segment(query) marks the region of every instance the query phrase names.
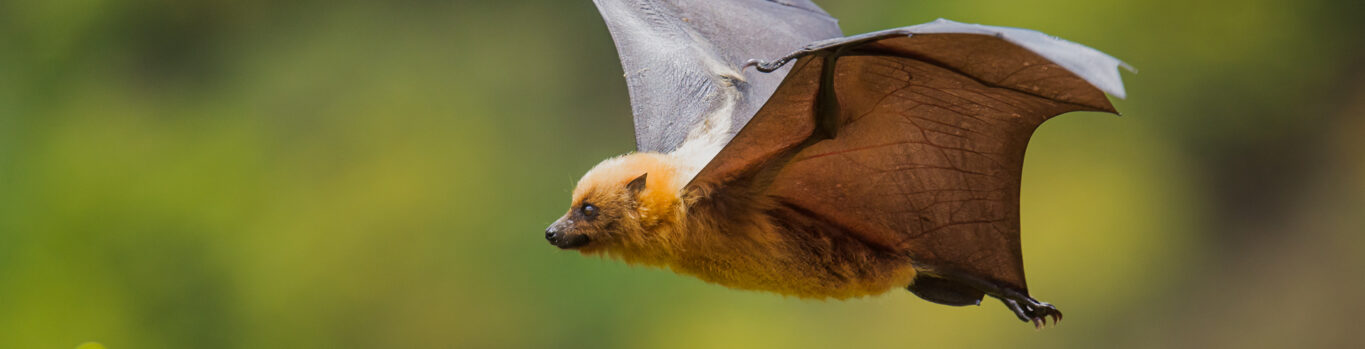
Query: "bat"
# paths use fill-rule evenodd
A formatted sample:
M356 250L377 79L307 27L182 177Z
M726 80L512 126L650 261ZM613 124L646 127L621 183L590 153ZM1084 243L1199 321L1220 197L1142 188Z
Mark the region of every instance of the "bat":
M767 291L806 298L848 298L876 295L901 287L926 300L952 306L979 305L986 295L999 299L1015 316L1040 328L1063 317L1056 306L1031 298L1026 285L1020 241L1019 191L1025 149L1032 132L1050 117L1073 111L1116 112L1106 95L1125 96L1117 67L1125 64L1096 50L1031 30L960 23L946 20L846 37L827 13L807 0L682 1L678 0L594 0L617 47L629 89L638 151L602 161L583 176L573 191L569 210L546 229L545 236L556 247L658 267L736 289Z

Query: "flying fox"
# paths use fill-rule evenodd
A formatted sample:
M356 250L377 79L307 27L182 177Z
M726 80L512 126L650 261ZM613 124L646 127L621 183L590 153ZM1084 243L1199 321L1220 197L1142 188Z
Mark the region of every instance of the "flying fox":
M1125 96L1118 69L1124 63L1094 49L1031 30L961 23L945 20L845 37L832 17L808 0L594 0L619 53L632 107L637 150L594 165L574 187L569 210L545 230L546 240L560 248L665 269L736 289L767 291L804 298L841 299L877 295L901 287L928 301L952 306L979 305L985 295L998 299L1019 318L1040 328L1063 317L1055 306L1032 298L1026 287L1020 241L1020 181L1026 145L1034 130L1051 117L1073 111L1116 112L1106 95Z

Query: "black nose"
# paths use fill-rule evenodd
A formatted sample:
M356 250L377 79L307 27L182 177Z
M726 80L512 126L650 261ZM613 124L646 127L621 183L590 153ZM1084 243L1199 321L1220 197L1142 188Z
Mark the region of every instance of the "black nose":
M547 229L545 233L545 237L548 242L554 243L561 238L562 234L552 229Z

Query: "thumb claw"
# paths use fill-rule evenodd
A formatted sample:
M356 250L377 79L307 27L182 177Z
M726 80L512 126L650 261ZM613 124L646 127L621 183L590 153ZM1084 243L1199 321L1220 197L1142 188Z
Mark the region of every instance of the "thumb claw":
M762 61L758 59L749 59L741 66L741 70L757 66L758 66L764 63Z
M766 61L758 59L749 59L741 66L741 70L751 67L753 67L759 71L765 73L770 73L780 68L787 63L787 59L780 59L776 61Z

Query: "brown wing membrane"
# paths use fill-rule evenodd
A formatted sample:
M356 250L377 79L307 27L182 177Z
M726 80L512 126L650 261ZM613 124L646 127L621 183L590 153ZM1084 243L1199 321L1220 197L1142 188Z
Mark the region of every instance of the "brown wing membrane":
M992 36L968 34L930 34L882 39L846 49L833 66L834 74L823 87L818 82L827 60L817 55L801 59L773 97L723 151L693 181L717 189L712 195L725 196L726 183L743 178L760 178L744 186L836 226L866 242L909 254L913 261L928 269L966 273L1026 291L1019 237L1019 187L1025 148L1034 129L1052 116L1076 110L1114 111L1104 94L1080 78L1036 54ZM816 130L822 118L834 118L833 137L826 138ZM821 88L837 97L837 107L817 106Z

